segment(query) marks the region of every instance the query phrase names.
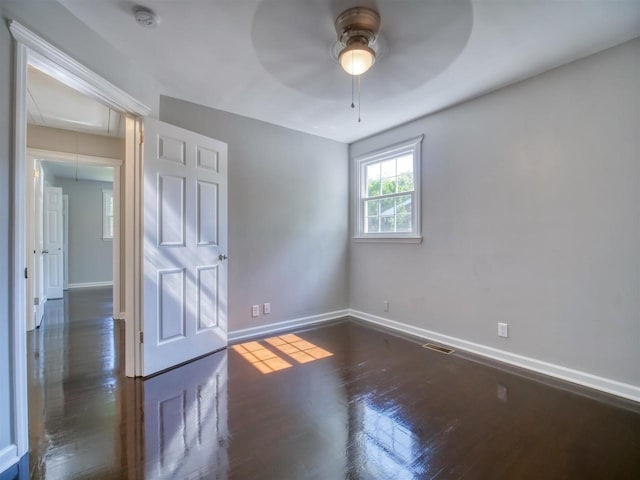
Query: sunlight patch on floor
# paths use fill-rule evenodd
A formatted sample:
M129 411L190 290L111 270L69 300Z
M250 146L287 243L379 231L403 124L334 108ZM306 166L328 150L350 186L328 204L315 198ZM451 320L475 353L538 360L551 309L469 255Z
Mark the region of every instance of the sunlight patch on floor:
M312 343L301 338L294 334L289 334L281 336L265 339L265 341L277 349L294 359L299 363L306 363L333 355L332 353L319 347Z
M232 349L237 352L247 361L264 374L270 373L288 368L290 368L292 365L259 343L254 341L233 346Z
M302 364L328 357L334 355L330 352L321 348L314 344L301 338L294 334L285 335L269 338L263 341L295 361ZM291 364L258 341L252 341L232 346L231 348L238 353L248 362L262 373L265 374L289 368L292 366Z

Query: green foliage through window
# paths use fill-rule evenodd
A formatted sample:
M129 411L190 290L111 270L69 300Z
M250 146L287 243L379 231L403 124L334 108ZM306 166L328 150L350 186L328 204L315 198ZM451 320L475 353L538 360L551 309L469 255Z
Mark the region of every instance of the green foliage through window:
M413 161L412 155L405 155L398 158L388 159L366 165L366 192L365 197L373 200L365 200L365 233L388 233L411 232L412 195L406 195L414 192ZM378 197L386 198L374 199Z

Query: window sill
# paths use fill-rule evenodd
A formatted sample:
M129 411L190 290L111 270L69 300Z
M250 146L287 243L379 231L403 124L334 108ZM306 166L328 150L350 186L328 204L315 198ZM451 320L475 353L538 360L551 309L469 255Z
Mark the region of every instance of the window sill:
M401 236L379 235L374 236L354 236L353 238L354 242L361 243L407 243L418 244L422 243L423 237L414 235L408 236Z
M113 237L103 237L102 240L105 241L113 241Z

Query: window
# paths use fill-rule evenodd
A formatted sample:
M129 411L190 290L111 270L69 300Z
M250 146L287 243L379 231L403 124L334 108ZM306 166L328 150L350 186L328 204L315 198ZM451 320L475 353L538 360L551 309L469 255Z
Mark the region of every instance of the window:
M354 159L357 198L355 239L363 241L399 241L420 243L421 239L420 224L420 155L422 136Z
M113 192L110 190L102 190L102 226L102 235L104 240L108 240L113 239L114 227L114 217L113 196Z

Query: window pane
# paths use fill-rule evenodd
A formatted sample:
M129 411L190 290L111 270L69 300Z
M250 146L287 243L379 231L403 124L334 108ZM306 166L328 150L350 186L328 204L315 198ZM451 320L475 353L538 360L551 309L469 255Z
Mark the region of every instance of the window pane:
M396 208L395 212L399 214L402 213L411 213L412 207L412 197L409 195L402 196L396 197Z
M396 185L397 185L395 176L394 178L387 179L383 179L382 182L382 194L384 195L396 193Z
M380 188L381 182L378 178L378 180L372 181L367 185L367 197L375 197L380 195Z
M377 216L379 213L379 200L373 200L371 201L366 201L365 204L365 216Z
M107 207L107 213L110 217L111 216L113 215L113 198L112 194L108 194Z
M112 216L108 218L108 237L113 237L114 227L114 220L113 216Z
M383 232L394 232L395 225L395 216L384 216L380 218L380 224L381 222L380 231Z
M411 231L411 214L398 214L396 218L397 226L397 232L407 232Z
M383 162L381 162L381 176L383 179L386 178L395 177L396 175L396 161L397 160L393 159L392 160L388 160Z
M366 232L369 233L378 233L379 231L379 217L375 216L377 217L368 217L366 227L367 227Z
M404 174L398 176L397 180L398 184L398 193L413 191L414 189L413 178L413 174Z
M380 200L380 205L381 215L393 215L395 212L394 203L395 205L395 198L386 198Z
M397 172L398 176L408 173L413 174L413 155L409 154L398 158L397 161Z
M366 174L367 196L371 197L374 196L380 195L380 163L377 163L366 166Z

